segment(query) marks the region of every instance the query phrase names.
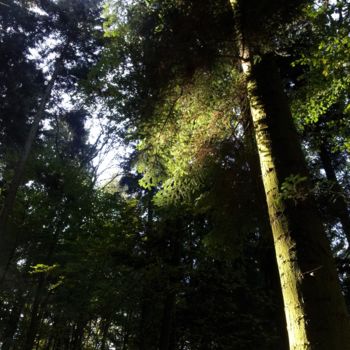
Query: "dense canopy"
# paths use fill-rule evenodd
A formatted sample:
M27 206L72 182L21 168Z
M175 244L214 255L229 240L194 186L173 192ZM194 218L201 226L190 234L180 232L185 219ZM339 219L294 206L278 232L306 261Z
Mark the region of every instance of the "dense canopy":
M349 213L350 172L350 2L346 0L321 1L251 0L1 0L0 5L0 269L0 347L4 350L260 350L350 350L350 271L349 267L350 221Z

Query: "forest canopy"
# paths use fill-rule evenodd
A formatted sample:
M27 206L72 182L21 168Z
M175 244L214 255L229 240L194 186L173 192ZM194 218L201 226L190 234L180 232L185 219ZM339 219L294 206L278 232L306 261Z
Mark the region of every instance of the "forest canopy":
M349 178L350 164L350 2L346 0L319 1L247 0L1 0L0 5L0 301L0 347L4 350L255 350L350 350L350 253Z

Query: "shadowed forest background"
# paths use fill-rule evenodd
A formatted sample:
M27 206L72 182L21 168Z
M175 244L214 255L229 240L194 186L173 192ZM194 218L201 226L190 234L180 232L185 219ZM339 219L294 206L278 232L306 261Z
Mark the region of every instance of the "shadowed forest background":
M295 350L350 350L350 324L347 308L350 302L350 227L349 204L350 180L350 2L346 0L322 1L248 0L0 0L0 348L4 350Z

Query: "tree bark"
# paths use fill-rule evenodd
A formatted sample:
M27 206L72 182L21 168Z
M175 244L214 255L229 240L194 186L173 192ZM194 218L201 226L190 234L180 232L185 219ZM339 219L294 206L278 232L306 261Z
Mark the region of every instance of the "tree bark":
M252 118L250 111L247 110L244 120L246 121L245 130L247 130L245 137L245 143L249 150L249 160L248 162L251 174L254 176L254 188L258 205L262 209L261 226L260 249L263 251L259 254L260 258L260 265L264 274L265 288L270 291L273 290L274 301L278 309L270 316L271 324L277 324L276 330L277 329L276 335L278 339L271 350L284 350L289 348L288 335L286 329L286 321L283 309L283 300L282 291L280 285L276 257L274 251L274 245L270 222L269 221L267 205L263 185L261 179L260 163L259 162L258 149L254 137L254 130L251 122Z
M242 68L247 80L247 89L257 145L264 188L272 231L282 290L288 331L290 350L330 350L350 350L350 324L344 300L340 288L337 274L328 242L325 235L321 221L308 189L308 170L293 123L288 103L272 56L263 56L259 63L253 64L248 50L241 41L241 58ZM291 176L297 176L303 180L291 197L283 197L280 191L282 184Z

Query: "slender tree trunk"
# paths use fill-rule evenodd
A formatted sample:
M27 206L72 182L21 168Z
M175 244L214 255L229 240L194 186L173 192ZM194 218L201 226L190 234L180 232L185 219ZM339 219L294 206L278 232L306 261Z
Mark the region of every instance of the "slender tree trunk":
M4 330L3 337L3 344L1 348L3 350L9 350L13 347L14 343L14 336L18 327L18 323L19 323L22 310L23 310L24 302L22 295L16 297L17 302L12 311L10 317L10 319L6 325L5 332Z
M332 162L331 156L326 144L323 141L320 146L320 158L328 180L333 183L333 189L336 193L336 198L332 205L332 208L335 216L338 217L342 225L343 231L347 238L349 245L350 243L350 219L348 207L347 203L344 197L344 192L342 188L337 179Z
M328 242L325 235L322 224L308 189L308 180L304 180L290 197L282 197L280 191L282 184L293 175L303 179L309 177L307 167L293 123L288 103L272 56L264 56L259 63L252 64L248 49L241 44L241 59L242 67L247 79L247 88L259 157L264 188L272 231L284 302L290 349L295 350L346 350L350 349L350 324L344 300L340 288L337 274Z
M103 333L101 344L101 350L106 350L107 348L107 341L108 333L110 326L110 322L109 318L106 318L103 323L103 328L102 335Z
M46 276L41 274L38 283L35 293L34 299L31 311L30 321L26 336L24 345L23 350L32 350L38 330L42 316L48 300L50 294L46 292L46 296L44 299L46 280ZM47 264L51 264L55 249L58 241L60 230L60 225L58 225L52 238L53 240L48 248L47 256L45 260Z
M40 123L43 119L44 114L46 106L51 96L52 90L56 81L57 76L59 68L61 64L61 59L57 60L55 69L53 74L46 88L39 105L38 110L35 116L25 143L23 153L17 166L15 170L14 176L12 181L7 191L7 195L3 206L1 211L0 220L1 226L3 231L4 226L7 222L12 213L18 189L21 184L23 178L23 174L37 133L39 128Z
M122 350L127 350L128 348L130 334L129 331L129 322L126 322L126 326L125 324L123 334L123 339Z
M48 337L47 342L45 346L45 350L49 350L53 348L54 341L54 337L52 333L50 332L49 336Z
M36 113L25 142L23 153L16 167L12 181L8 187L7 192L0 214L0 270L4 269L9 263L10 258L9 253L13 245L11 243L13 239L8 231L8 224L13 212L18 191L19 188L23 180L25 168L27 164L40 124L44 117L46 107L51 97L52 91L62 66L65 52L68 46L67 42L62 49L60 55L56 61L53 73L49 82L48 83L40 102Z
M151 310L154 300L152 297L151 292L146 289L150 288L149 284L145 286L142 294L141 309L141 313L140 318L138 344L139 350L145 350L152 349L152 340L150 334L152 334L151 325L149 325Z
M152 340L150 336L151 332L151 325L149 325L151 311L152 307L152 303L154 300L152 289L149 281L147 281L143 287L141 304L138 343L139 350L148 350L152 344ZM150 241L153 235L153 205L152 201L154 193L154 189L148 192L147 205L147 221L145 227L145 233L148 238L148 241ZM148 247L146 253L149 257L152 248Z
M60 349L61 345L61 338L56 335L56 336L53 343L52 350L56 350Z
M251 114L248 109L244 120L249 124L244 126L244 129L247 130L245 138L245 144L248 148L248 155L250 171L255 180L254 183L257 205L261 208L263 208L262 212L261 223L262 223L261 230L260 244L262 252L259 254L260 258L260 263L265 279L265 287L269 292L273 290L274 301L278 309L272 313L271 318L277 326L277 335L278 339L271 350L284 350L289 348L288 335L286 329L286 321L283 308L283 299L281 287L279 282L279 278L276 257L274 251L274 245L270 222L269 221L268 213L263 184L262 185L259 158L257 151L257 146L254 137L254 132Z
M132 321L133 316L133 312L130 310L131 311L127 311L127 316L125 319L125 321L123 327L123 337L122 335L123 341L122 350L126 350L128 349L130 345L129 343L130 335L133 332L130 332L130 325Z
M26 333L25 343L23 347L24 350L32 350L34 345L40 320L39 311L45 284L45 278L44 276L40 276L39 282L37 286L33 303L31 311L30 321L27 332Z
M12 236L13 242L12 247L10 246L6 247L8 248L6 252L8 257L5 266L1 266L0 262L0 286L2 286L6 279L7 274L11 271L11 264L15 258L17 247L19 243L20 237L20 232L16 230L15 235ZM21 220L25 221L25 216L21 218ZM0 261L1 261L1 257L0 256ZM0 241L1 243L1 239L0 237ZM1 249L0 247L0 251L1 253ZM6 248L5 246L4 249Z
M176 296L174 292L173 291L169 291L165 299L163 309L162 323L160 337L160 343L159 350L169 350L170 348L170 342L173 329L173 319L175 304L175 300Z
M171 350L172 344L174 341L173 337L174 333L174 326L176 306L176 285L181 279L179 272L179 267L181 259L182 245L182 238L184 235L184 228L182 224L181 218L175 218L175 220L170 220L167 226L167 231L165 234L170 238L171 252L169 262L169 272L167 284L165 288L165 297L163 305L163 311L159 346L159 350Z
M12 262L15 255L18 242L18 233L17 233L13 243L12 246L5 244L3 248L7 247L8 251L7 252L7 258L4 259L5 263L5 266L2 267L0 263L0 275L1 273L0 282L0 286L3 284L9 271L11 266L11 262ZM1 238L0 241L1 243ZM1 261L1 257L0 259Z
M82 348L82 344L84 333L84 329L86 326L86 322L82 320L79 320L76 324L72 335L72 339L70 343L69 349L74 350L79 350ZM103 346L101 349L104 350Z

